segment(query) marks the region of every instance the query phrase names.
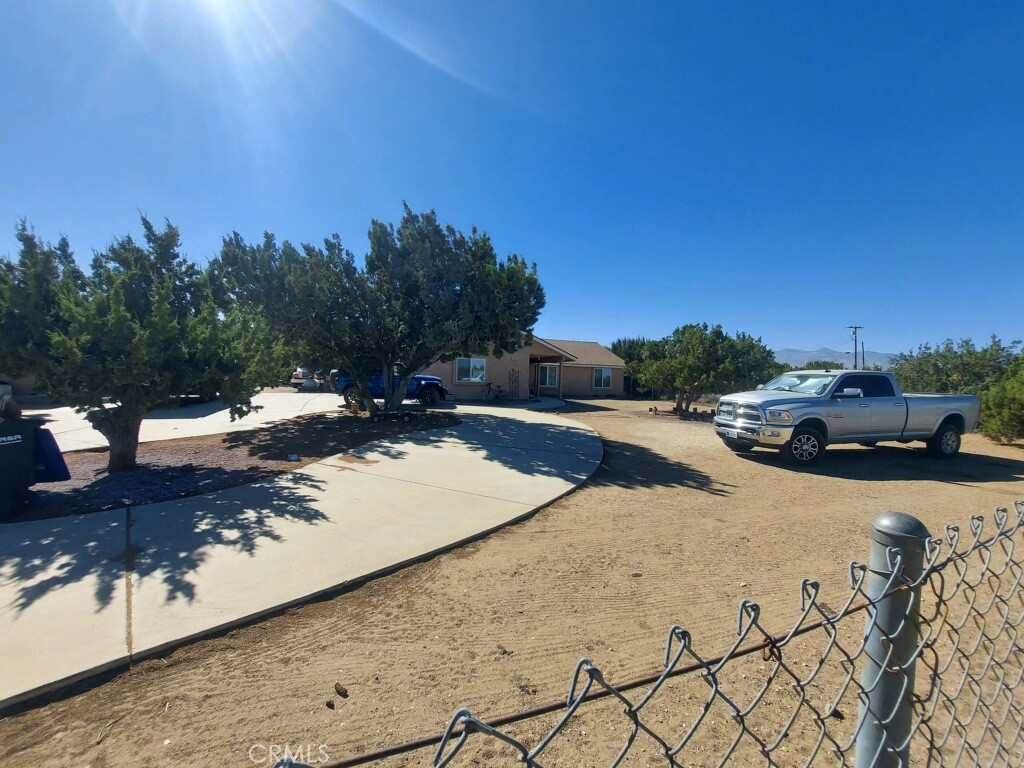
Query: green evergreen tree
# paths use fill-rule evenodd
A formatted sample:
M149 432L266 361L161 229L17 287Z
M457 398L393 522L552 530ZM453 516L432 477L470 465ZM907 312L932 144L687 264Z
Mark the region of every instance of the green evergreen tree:
M282 353L281 365L336 363L336 361L312 360L313 351L304 336L297 332L301 323L303 310L315 311L315 307L298 307L291 292L290 282L304 263L304 254L288 241L278 244L273 234L265 232L261 243L247 244L239 233L235 232L223 239L219 255L211 260L209 267L217 303L224 310L239 307L262 316L271 332L280 342Z
M1024 439L1024 355L1018 355L1005 376L982 394L982 411L981 430L986 436L1001 442Z
M917 350L896 354L891 369L904 391L924 393L964 393L981 394L1004 376L1015 357L1021 342L1016 340L1005 346L994 334L986 347L978 348L969 337L956 343L949 339L934 347L927 343L918 346Z
M54 248L41 242L24 224L19 227L20 253L3 308L6 333L0 349L0 367L10 367L14 373L35 373L44 389L64 403L86 413L88 421L110 442L109 472L135 469L140 425L147 412L187 393L219 394L235 418L252 411L251 396L277 376L280 353L261 318L239 307L223 312L214 302L214 276L181 257L179 231L169 223L159 231L143 216L145 245L137 244L129 235L115 240L106 251L95 254L88 277L76 267L64 239Z
M704 323L686 325L676 329L671 336L645 345L642 355L646 358L638 366L639 378L645 386L676 393L675 409L681 413L689 410L693 401L705 394L718 394L739 389L749 389L772 378L785 368L775 361L773 353L758 339L740 331L732 338L718 325L711 327Z
M370 249L361 268L335 235L324 242L324 248L303 245L303 259L288 280L289 298L296 312L298 330L321 359L334 359L357 381L364 401L374 414L378 408L369 394L368 380L373 374L383 373L386 411L399 408L411 377L430 364L468 354L493 354L499 357L528 343L545 300L535 267L514 253L500 260L488 235L474 229L467 235L450 226L442 226L433 211L417 215L407 207L398 227L374 220L369 231ZM391 375L396 369L400 371L396 382Z

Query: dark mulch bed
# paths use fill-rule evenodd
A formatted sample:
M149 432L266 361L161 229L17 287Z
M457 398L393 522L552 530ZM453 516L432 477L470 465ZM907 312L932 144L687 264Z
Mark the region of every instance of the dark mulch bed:
M455 425L461 422L453 413L429 411L417 414L408 424L396 419L375 423L368 418L345 413L309 415L255 430L140 444L138 455L139 469L110 475L106 472L108 449L87 450L64 454L72 478L69 482L34 485L34 506L16 517L11 522L52 518L171 500L242 485L271 477L381 438Z

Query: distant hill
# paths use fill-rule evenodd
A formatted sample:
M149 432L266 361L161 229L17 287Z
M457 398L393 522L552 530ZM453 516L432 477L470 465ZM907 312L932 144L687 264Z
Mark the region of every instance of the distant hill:
M825 348L812 351L793 349L786 349L774 350L775 359L782 363L799 367L804 366L807 362L817 360L825 360L842 363L848 368L852 368L853 356L852 349L848 352ZM875 352L868 349L865 353L865 361L861 362L858 354L858 366L862 367L866 366L881 365L884 369L889 367L894 353Z

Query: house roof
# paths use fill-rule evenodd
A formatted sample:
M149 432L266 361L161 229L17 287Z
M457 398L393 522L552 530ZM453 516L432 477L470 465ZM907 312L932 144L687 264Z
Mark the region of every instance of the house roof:
M566 362L572 362L577 360L576 356L563 348L558 346L549 340L534 336L532 340L534 344L538 344L548 348L558 355L564 357Z
M545 343L567 353L577 359L565 365L609 367L624 367L626 362L598 342L584 341L544 339Z

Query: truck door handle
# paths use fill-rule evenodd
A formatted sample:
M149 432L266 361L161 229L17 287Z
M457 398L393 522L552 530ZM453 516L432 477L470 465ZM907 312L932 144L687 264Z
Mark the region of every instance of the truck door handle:
M894 405L894 407L899 407L897 408L904 407L904 404L900 402L895 402Z
M859 404L859 407L864 408L869 408L870 406L870 404Z

